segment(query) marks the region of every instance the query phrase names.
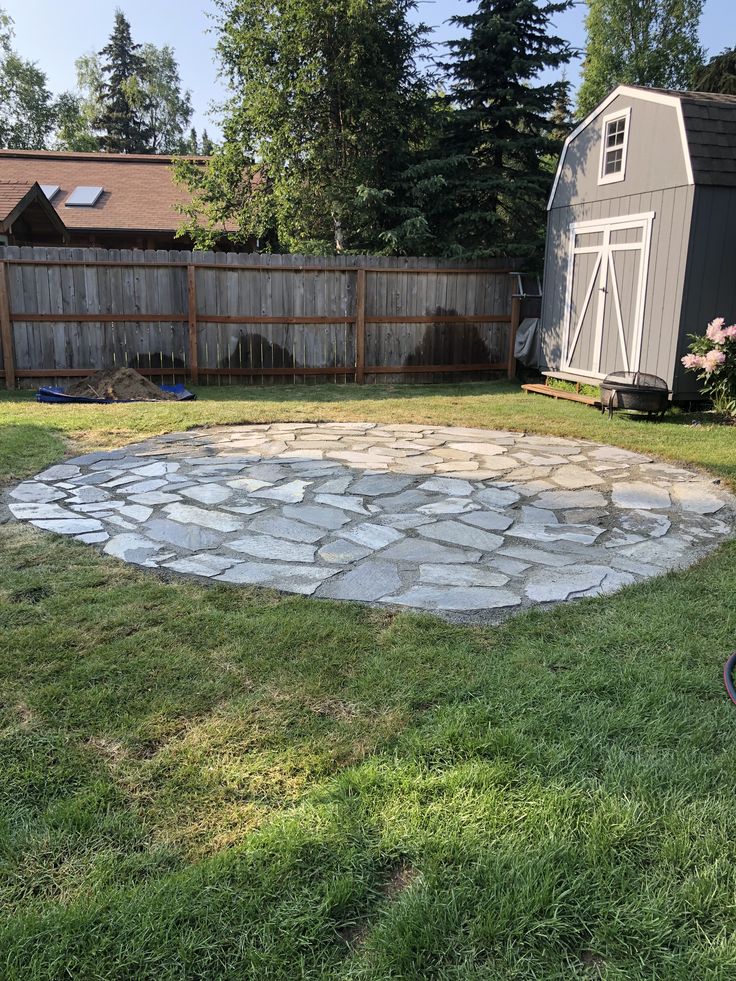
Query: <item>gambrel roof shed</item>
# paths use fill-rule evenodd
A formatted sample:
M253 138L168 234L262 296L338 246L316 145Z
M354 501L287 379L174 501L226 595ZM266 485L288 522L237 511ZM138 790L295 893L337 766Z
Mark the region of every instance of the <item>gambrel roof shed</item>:
M594 383L613 370L641 370L662 376L679 399L697 395L696 378L683 370L678 360L687 349L689 333L701 333L714 316L736 317L736 96L619 86L567 137L549 199L544 293L540 335L540 366L548 373Z

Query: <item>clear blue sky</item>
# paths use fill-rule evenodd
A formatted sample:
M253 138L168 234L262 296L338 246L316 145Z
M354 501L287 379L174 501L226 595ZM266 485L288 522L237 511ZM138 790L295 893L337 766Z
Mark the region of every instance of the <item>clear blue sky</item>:
M223 97L212 52L213 36L207 33L213 8L211 0L63 0L0 0L0 4L15 20L16 47L22 55L37 62L47 74L52 89L57 92L74 86L74 60L80 53L101 49L110 33L115 8L119 5L130 19L135 40L171 45L175 49L185 87L191 89L195 108L194 123L200 132L205 125L213 135L218 132L216 123L208 118L209 106ZM736 0L706 0L701 33L703 43L711 55L736 44ZM454 35L446 22L452 15L468 11L472 6L464 0L420 0L418 17L436 29L435 40L440 42ZM580 3L558 20L557 31L579 49L584 43L583 21L586 4ZM570 78L576 80L577 66L570 66Z

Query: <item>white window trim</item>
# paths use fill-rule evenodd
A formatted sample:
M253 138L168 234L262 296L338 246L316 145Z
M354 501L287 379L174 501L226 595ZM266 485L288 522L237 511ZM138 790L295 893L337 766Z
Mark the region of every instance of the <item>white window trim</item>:
M619 182L625 180L627 163L627 157L631 118L631 106L626 109L605 115L602 120L600 158L598 176L598 184L602 185ZM622 152L622 169L618 172L607 175L604 172L606 156L606 134L609 123L620 119L625 119L624 140L621 146Z

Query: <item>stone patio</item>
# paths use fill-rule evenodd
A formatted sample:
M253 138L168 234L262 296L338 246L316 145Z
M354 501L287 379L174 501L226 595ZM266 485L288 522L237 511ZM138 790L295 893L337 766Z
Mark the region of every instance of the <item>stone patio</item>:
M363 423L299 423L209 429L167 435L115 451L88 454L51 468L9 491L8 504L14 518L94 546L127 562L228 583L263 585L287 592L434 611L454 619L497 619L522 607L602 594L696 561L733 532L736 502L714 479L614 447L550 437L474 429Z

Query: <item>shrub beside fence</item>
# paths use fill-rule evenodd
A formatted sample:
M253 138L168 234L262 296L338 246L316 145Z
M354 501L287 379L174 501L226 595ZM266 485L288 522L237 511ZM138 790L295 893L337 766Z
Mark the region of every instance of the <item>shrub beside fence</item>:
M467 264L424 259L355 256L330 258L224 253L11 247L0 247L0 372L7 386L63 383L103 367L128 366L157 379L209 383L303 381L327 382L426 381L491 377L514 373L513 338L522 314L537 315L538 299L525 297L519 263L501 260Z

